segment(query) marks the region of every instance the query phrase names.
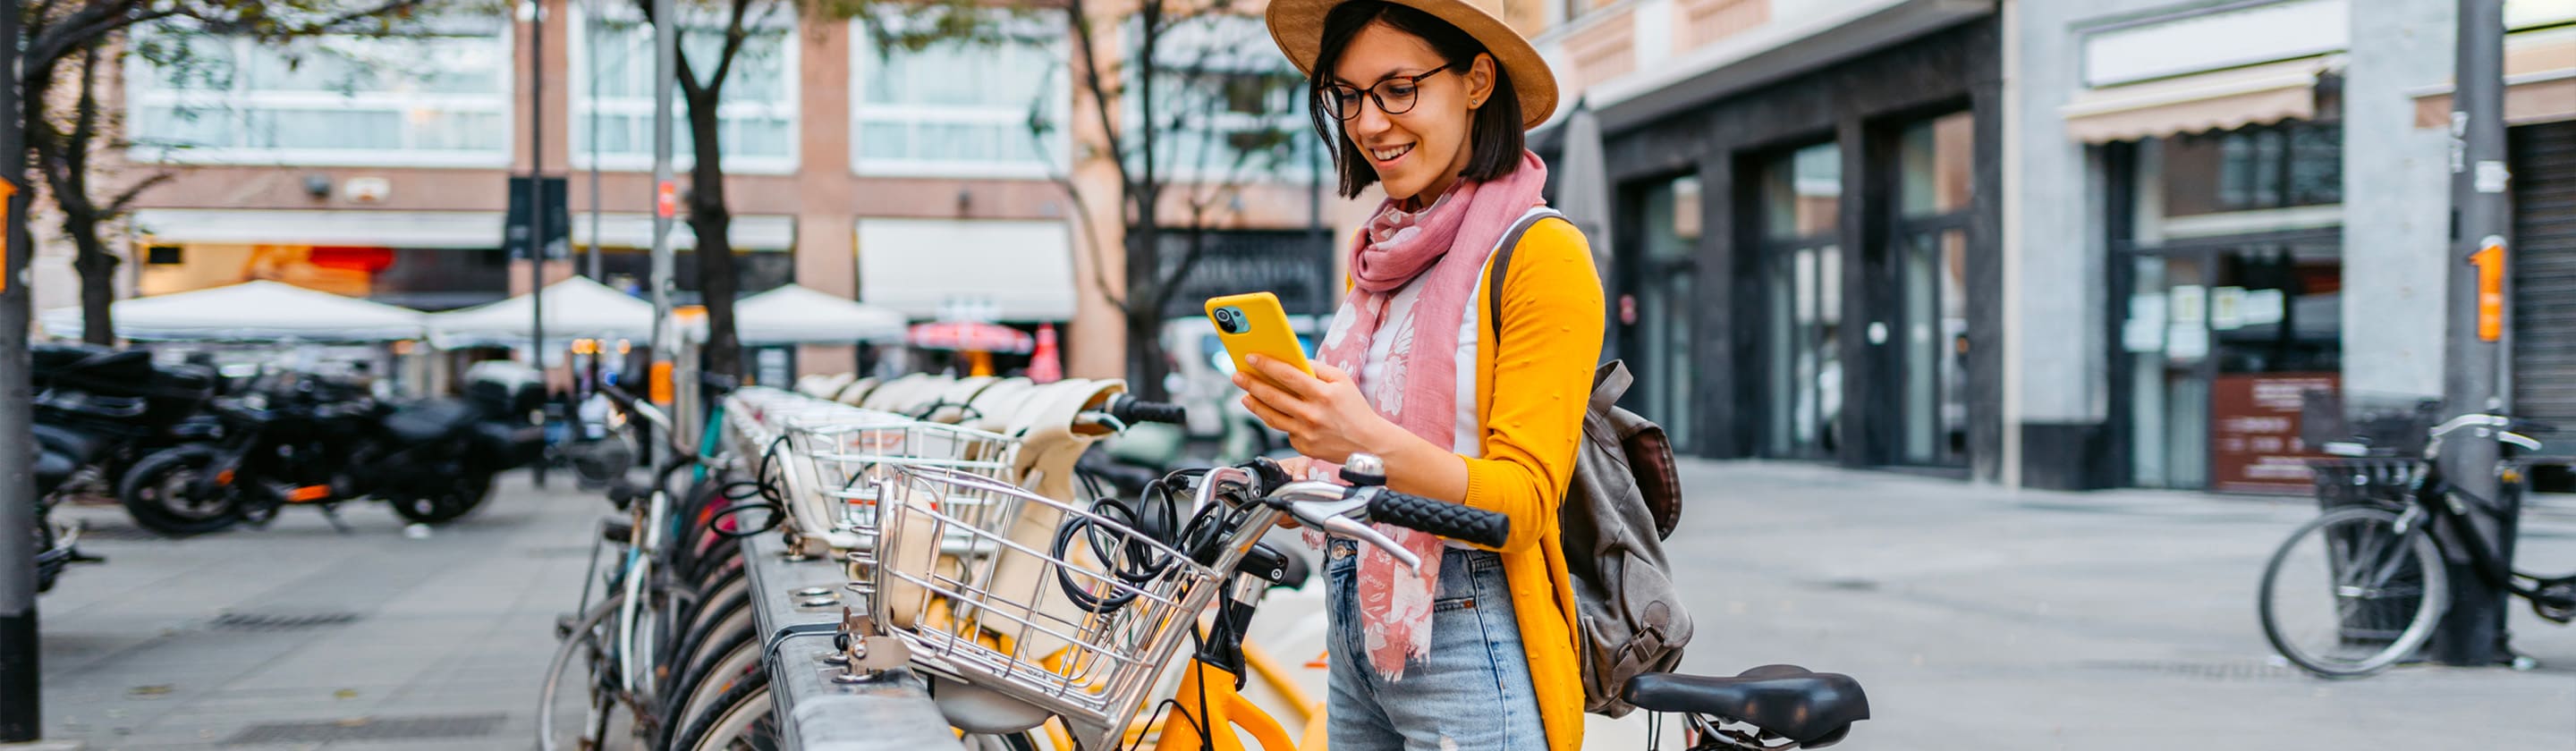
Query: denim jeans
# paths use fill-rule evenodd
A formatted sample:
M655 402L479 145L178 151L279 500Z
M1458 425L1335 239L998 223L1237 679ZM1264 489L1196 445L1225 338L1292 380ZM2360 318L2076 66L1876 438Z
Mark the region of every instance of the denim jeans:
M1498 553L1445 547L1435 597L1430 655L1408 665L1401 679L1390 682L1369 667L1357 606L1357 543L1336 538L1329 545L1326 567L1329 617L1328 742L1333 751L1371 751L1544 750L1547 744L1510 595Z

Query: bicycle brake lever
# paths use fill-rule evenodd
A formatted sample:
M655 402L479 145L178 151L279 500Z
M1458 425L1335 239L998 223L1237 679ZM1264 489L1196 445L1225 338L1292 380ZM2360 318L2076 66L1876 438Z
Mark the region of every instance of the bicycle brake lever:
M1338 534L1355 538L1379 548L1413 570L1417 575L1421 573L1421 563L1418 557L1378 531L1349 517L1336 515L1322 519L1321 526L1329 534Z

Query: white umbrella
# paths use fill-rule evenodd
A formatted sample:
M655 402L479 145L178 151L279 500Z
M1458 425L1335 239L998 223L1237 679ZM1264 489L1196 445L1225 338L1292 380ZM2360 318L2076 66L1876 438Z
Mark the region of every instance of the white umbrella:
M1550 172L1558 178L1556 207L1583 232L1593 253L1597 268L1604 276L1608 276L1613 240L1611 233L1613 212L1602 137L1597 117L1585 101L1579 99L1564 126L1561 156Z
M577 276L549 285L541 291L544 302L544 332L549 343L578 339L611 339L648 340L652 334L653 305L590 279ZM521 346L530 343L534 297L525 294L498 302L427 316L431 339L440 348L480 346Z
M424 314L409 309L265 280L257 280L224 287L131 299L111 304L110 314L119 337L135 340L367 342L421 339ZM40 317L48 334L77 339L85 333L82 310L76 306L45 311Z
M739 301L733 310L737 337L745 345L777 345L807 343L843 344L860 341L901 341L906 335L907 317L893 310L865 304L798 285L790 284Z

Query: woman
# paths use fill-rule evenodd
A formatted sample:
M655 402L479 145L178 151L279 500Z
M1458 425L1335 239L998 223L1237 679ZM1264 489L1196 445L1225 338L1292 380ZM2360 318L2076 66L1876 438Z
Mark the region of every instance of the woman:
M1490 14L1461 0L1273 0L1266 12L1275 42L1311 78L1318 134L1333 143L1344 197L1380 182L1388 195L1351 251L1352 290L1327 333L1311 377L1282 362L1258 362L1234 381L1249 392L1243 404L1318 466L1339 463L1358 451L1386 459L1389 486L1401 492L1498 511L1511 519L1511 538L1499 549L1483 549L1404 530L1381 528L1425 561L1420 578L1381 551L1336 539L1326 565L1331 628L1327 742L1336 751L1380 749L1574 749L1580 747L1583 705L1567 572L1558 545L1557 509L1569 480L1603 328L1603 295L1584 238L1564 220L1541 219L1520 237L1500 290L1487 289L1487 261L1510 227L1539 205L1546 167L1523 147L1525 128L1545 121L1556 103L1553 76L1529 43ZM1501 295L1501 323L1484 320L1489 295Z

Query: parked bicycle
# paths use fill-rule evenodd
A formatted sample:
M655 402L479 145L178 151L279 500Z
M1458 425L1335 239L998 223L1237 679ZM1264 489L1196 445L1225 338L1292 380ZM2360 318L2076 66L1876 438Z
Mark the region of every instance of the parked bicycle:
M2324 678L2372 675L2412 656L2429 640L2451 602L2448 560L2468 560L2467 570L2495 588L2522 598L2543 618L2563 625L2576 617L2576 574L2550 576L2514 570L2510 558L2475 531L2479 519L2503 525L2495 500L2465 491L2443 474L2439 460L2445 439L2493 440L2532 453L2543 450L2535 436L2555 431L2551 427L2494 413L2470 413L2429 428L2420 461L2398 460L2370 466L2326 464L2321 480L2397 488L2395 493L2330 510L2294 531L2269 560L2260 584L2258 608L2265 635L2285 659ZM2373 447L2362 441L2327 445L2329 452L2350 456L2371 456ZM2499 472L2519 472L2510 461Z

